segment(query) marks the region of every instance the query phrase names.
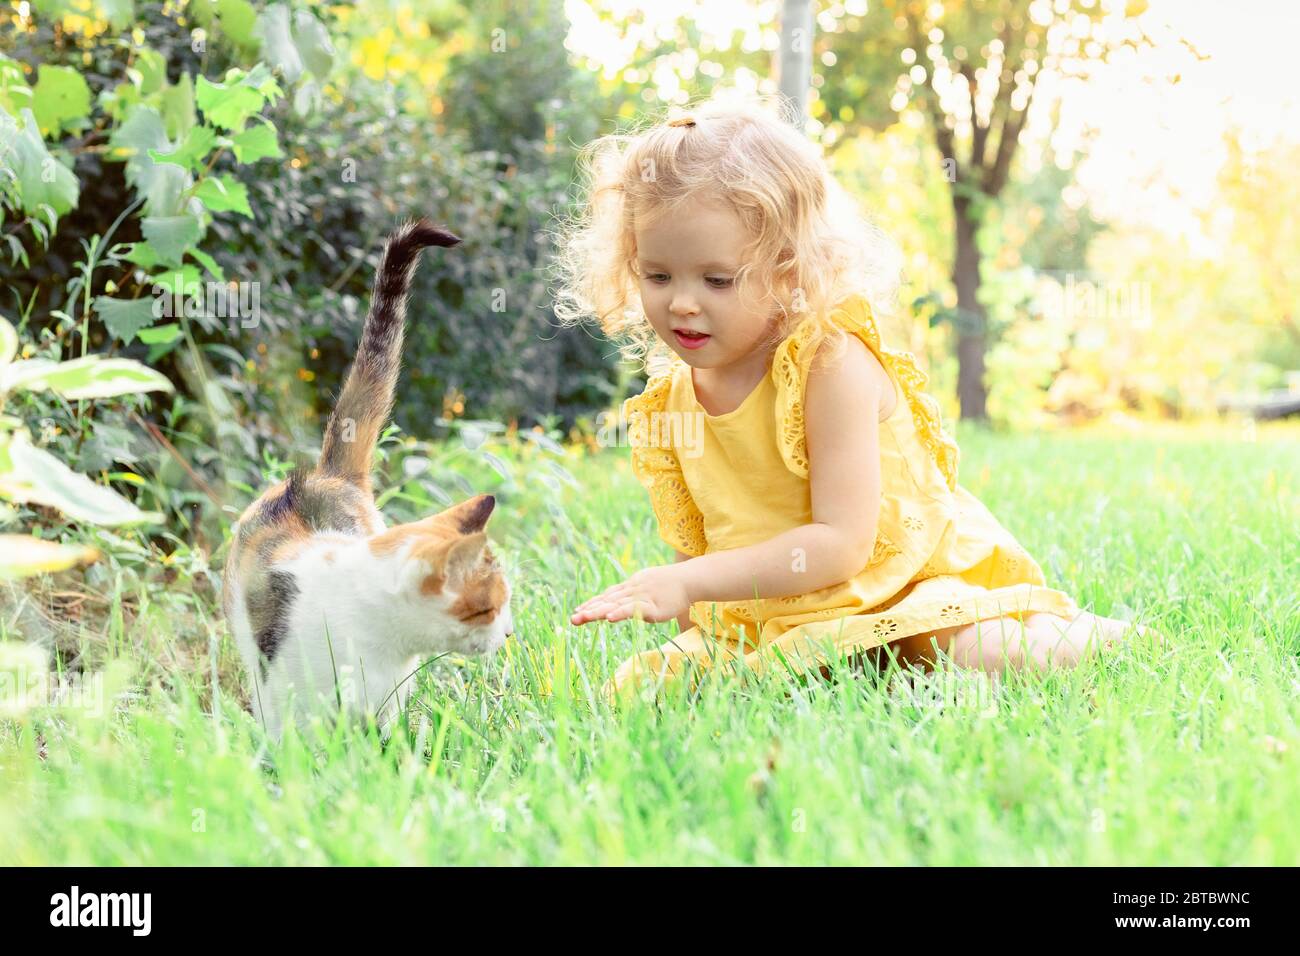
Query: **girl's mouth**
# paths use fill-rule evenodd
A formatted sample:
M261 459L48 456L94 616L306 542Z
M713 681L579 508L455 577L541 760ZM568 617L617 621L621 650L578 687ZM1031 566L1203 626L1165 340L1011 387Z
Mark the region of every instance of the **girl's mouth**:
M673 332L679 344L683 347L689 349L699 349L709 341L711 337L707 334L700 333L696 334L691 334L674 328Z

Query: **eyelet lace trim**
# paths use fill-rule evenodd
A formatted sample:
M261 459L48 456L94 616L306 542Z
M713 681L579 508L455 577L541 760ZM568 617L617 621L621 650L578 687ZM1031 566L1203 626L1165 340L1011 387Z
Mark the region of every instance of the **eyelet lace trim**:
M846 636L838 645L845 648L888 642L905 636L1002 617L1022 619L1028 613L1045 612L1067 617L1078 616L1079 608L1070 596L1062 592L1021 583L992 590L985 594L967 597L942 597L917 603L904 609L886 603L861 613L846 613L845 608L830 608L810 613L800 627L820 621L860 622L862 636ZM734 617L749 623L756 623L756 616L750 607L726 605L727 611Z
M675 448L650 444L649 435L652 414L663 411L672 382L671 371L651 378L641 395L626 399L623 406L634 476L648 491L662 537L683 553L693 556L703 555L706 551L704 520L685 483Z
M950 490L956 489L959 453L956 442L943 430L938 402L924 390L929 378L920 369L911 353L891 350L882 345L875 321L866 302L860 297L855 297L831 313L832 320L860 338L881 360L897 380L911 409L915 427L922 444L937 464ZM773 372L778 389L777 408L781 412L778 440L785 463L798 476L807 477L809 473L805 433L804 402L807 362L801 359L801 351L811 338L816 326L811 316L802 322L789 337L778 346L773 359Z

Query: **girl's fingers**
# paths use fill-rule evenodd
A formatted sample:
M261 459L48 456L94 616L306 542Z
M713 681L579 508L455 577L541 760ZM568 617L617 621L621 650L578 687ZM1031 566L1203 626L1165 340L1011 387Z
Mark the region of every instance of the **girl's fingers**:
M610 595L606 592L587 600L577 607L577 611L589 610L598 603L603 603L608 601Z
M572 612L573 623L578 624L586 623L590 620L597 620L603 618L606 611L611 605L609 601L599 601L594 598Z
M607 602L621 592L625 585L621 584L609 588L580 605L577 609L579 611L589 608L593 605L600 602Z
M618 616L609 619L614 620L621 620L631 618L635 618L639 615L644 620L651 609L648 603L642 600L633 600L621 604L616 612Z
M623 602L618 605L608 614L606 619L610 621L617 621L626 619L634 616L638 603L636 602Z
M602 602L589 609L587 613L594 619L605 618L612 610L617 608L618 604L614 602Z
M639 613L645 618L651 610L651 605L643 595L627 593L626 583L592 599L575 609L571 618L574 623L585 623L589 621L600 620L615 622L634 617Z

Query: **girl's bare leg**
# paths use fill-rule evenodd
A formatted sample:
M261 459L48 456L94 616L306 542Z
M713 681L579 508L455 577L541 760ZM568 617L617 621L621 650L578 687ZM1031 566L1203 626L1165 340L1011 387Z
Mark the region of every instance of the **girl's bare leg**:
M1026 615L1023 623L1011 617L995 618L893 640L878 656L879 664L887 664L886 653L903 666L915 665L929 672L935 665L935 647L945 652L959 666L1001 674L1007 668L1031 667L1042 672L1053 666L1073 667L1088 653L1109 650L1122 640L1141 631L1132 624L1083 612L1071 619L1044 612L1033 612Z

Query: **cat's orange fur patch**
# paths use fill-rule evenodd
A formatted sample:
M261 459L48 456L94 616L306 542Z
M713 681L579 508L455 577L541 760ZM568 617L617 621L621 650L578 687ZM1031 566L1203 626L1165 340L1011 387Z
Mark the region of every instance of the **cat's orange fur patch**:
M426 562L435 569L444 568L446 551L458 540L464 537L446 523L434 520L437 516L423 520L396 526L370 538L368 545L371 553L378 557L386 556L394 553L410 543L411 547L408 558ZM425 596L441 594L446 582L445 575L436 570L423 578L420 583L420 593Z
M387 556L399 550L413 537L427 537L445 546L459 536L455 531L431 519L422 520L392 527L370 538L368 544L371 553L377 557ZM424 551L425 547L417 544L417 550Z
M486 612L499 613L507 598L507 591L504 579L498 572L469 578L465 587L449 612L458 618L464 620ZM492 558L485 552L489 560Z
M420 580L419 593L425 597L441 594L447 585L447 553L458 543L475 536L461 532L457 524L461 519L454 514L450 521L446 512L433 517L397 526L371 538L368 543L371 553L378 557L393 554L410 543L409 559L424 561L432 570ZM506 602L508 594L504 579L494 570L486 574L471 575L451 612L461 618L470 617L490 609L495 612ZM485 545L482 559L490 564L494 563L492 552Z
M270 566L277 561L290 559L311 540L312 531L298 515L292 513L283 520L271 525L259 527L244 537L240 544L240 571L253 571L256 567L264 565Z
M416 538L408 557L426 562L435 570L423 578L420 585L420 594L427 596L441 594L446 582L445 570L447 553L460 537L453 532L444 531L442 535L430 533L426 528L423 534Z

